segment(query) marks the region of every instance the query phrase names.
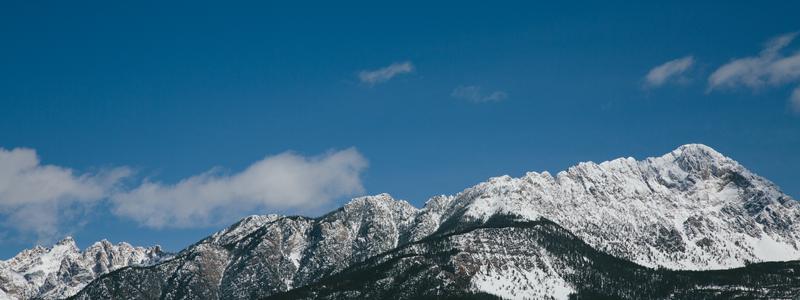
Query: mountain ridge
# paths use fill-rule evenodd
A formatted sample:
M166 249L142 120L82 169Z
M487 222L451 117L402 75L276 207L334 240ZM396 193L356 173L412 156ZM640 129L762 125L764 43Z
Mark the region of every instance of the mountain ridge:
M482 224L495 217L509 216L522 221L550 220L598 251L645 267L684 270L730 269L756 262L799 259L800 209L795 200L781 192L776 185L746 169L737 162L704 145L690 143L661 156L643 159L621 158L600 163L584 162L552 175L548 172L529 172L518 178L507 176L494 177L451 196L444 195L431 197L421 209L385 194L358 197L339 208L317 218L272 215L250 216L188 247L170 259L147 267L123 268L102 276L76 295L77 299L112 298L143 291L165 299L184 297L238 299L275 295L303 286L308 286L382 254L423 239ZM128 290L117 282L107 280L112 277L135 286L136 290ZM477 286L473 292L479 293L490 288Z
M168 253L163 252L159 246L147 247L135 247L125 242L121 242L115 245L105 239L96 242L82 250L77 245L75 241L71 236L67 236L50 247L37 246L23 251L8 260L0 261L0 299L22 299L35 298L54 299L67 297L76 293L92 280L111 271L132 265L143 265L156 263L168 257Z
M532 215L528 218L545 217L569 229L595 247L646 266L679 269L706 269L740 267L746 262L780 260L800 257L798 249L800 210L796 201L783 193L771 182L752 173L733 160L704 145L690 143L662 156L637 161L632 158L622 158L600 163L584 162L558 173L555 177L546 172L539 173L531 172L520 178L505 176L491 178L456 195L458 204L448 210L451 214L473 219L484 219L497 213L521 211ZM781 250L768 253L760 246L777 248ZM650 249L665 245L676 249ZM648 240L651 235L658 239Z
M568 231L549 220L525 221L508 217L493 217L486 222L444 234L433 235L381 254L313 284L270 296L264 299L445 299L454 298L497 299L501 298L516 299L678 299L789 298L800 294L800 261L756 264L737 269L706 271L674 271L666 269L652 269L600 252L586 244ZM481 248L471 247L474 239L482 239ZM515 240L537 241L518 245Z

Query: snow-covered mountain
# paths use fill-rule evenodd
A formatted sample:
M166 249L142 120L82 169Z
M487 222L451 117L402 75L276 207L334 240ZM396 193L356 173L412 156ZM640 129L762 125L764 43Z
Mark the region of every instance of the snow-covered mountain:
M446 208L424 208L441 214L440 221L457 220L485 220L497 214L513 214L531 220L543 217L553 221L574 233L590 245L600 250L645 266L697 270L742 267L748 262L779 261L800 259L800 204L767 180L752 173L735 161L704 145L691 144L682 146L663 156L637 161L632 158L623 158L601 163L581 163L553 176L547 172L527 174L520 178L498 177L465 190L454 197Z
M249 299L286 291L296 287L310 284L324 277L341 271L353 264L392 249L407 242L417 209L404 201L397 201L385 194L355 199L343 207L319 218L287 217L272 215L248 217L178 253L174 258L147 268L127 268L110 274L94 282L90 288L77 297L83 299L108 298L123 298L127 295L140 295L142 290L151 293L148 297L175 299L186 297L201 299Z
M67 237L49 248L39 246L23 251L12 258L4 261L0 261L0 299L29 299L33 298L48 299L60 299L73 295L90 282L101 275L120 268L133 265L146 265L155 263L166 257L159 247L145 248L132 246L126 243L112 244L106 240L99 241L81 251L71 237Z
M352 274L353 269L394 270L391 278L367 278L357 287L343 287L328 294L335 298L358 298L365 295L365 285L377 292L397 275L411 282L427 283L458 288L447 293L486 293L503 296L525 295L554 297L581 290L581 285L597 283L601 286L623 285L613 275L620 262L633 261L623 272L648 275L652 283L674 278L663 282L667 295L689 291L693 285L708 286L712 290L735 286L750 288L767 281L743 282L758 276L749 276L739 281L703 281L720 274L706 271L702 277L664 270L650 272L649 266L683 270L730 269L751 263L800 259L800 205L769 182L705 145L684 145L663 156L641 160L623 158L598 164L585 162L553 176L547 172L527 174L519 178L504 176L490 179L453 196L436 196L419 209L386 194L357 198L341 208L318 218L267 216L251 216L185 249L172 259L147 267L124 268L95 280L76 296L80 299L125 298L158 298L243 299L273 295L280 298L285 292L305 286L324 287L318 285L340 274ZM483 232L489 221L499 218L517 223L540 222L552 224L578 248L587 246L580 255L565 250L553 251L535 228L514 226L476 236L465 233ZM442 269L431 277L412 278L420 269L436 266ZM797 282L797 275L780 276L767 269L771 281L779 277L782 284ZM416 255L426 258L439 257L437 261L412 260L409 267L407 259ZM448 239L437 246L419 246L438 239ZM628 293L620 296L631 297L639 287L627 286ZM521 250L513 253L505 252L510 247ZM607 255L619 261L608 263ZM592 293L607 293L603 290L588 290ZM388 259L374 265L382 257ZM569 258L559 256L571 253Z

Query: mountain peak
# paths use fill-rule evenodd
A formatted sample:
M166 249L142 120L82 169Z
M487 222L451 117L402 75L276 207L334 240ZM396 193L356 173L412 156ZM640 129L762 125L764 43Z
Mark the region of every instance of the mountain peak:
M386 193L380 193L382 194L364 196L355 198L343 206L345 210L360 209L368 207L378 207L393 208L411 211L415 211L418 209L406 201L393 198L390 194Z
M147 265L157 262L166 257L158 248L151 248L133 247L124 242L115 247L106 240L98 241L84 250L78 248L73 237L67 236L50 247L37 246L29 250L24 250L11 259L0 262L0 273L2 279L11 278L10 282L0 280L0 299L6 299L4 295L13 299L60 299L74 294L91 280L105 273L130 265Z
M251 233L266 224L282 218L282 216L274 214L270 214L268 215L251 215L216 233L209 237L209 241L213 243L226 244L237 240Z
M688 144L679 147L672 151L662 156L649 158L643 161L650 167L671 178L684 178L690 175L702 178L724 176L732 171L739 173L751 174L736 161L723 155L712 148L701 144Z
M693 143L691 144L687 144L680 146L671 152L674 156L681 157L694 157L699 158L722 159L727 158L722 154L714 149L704 144Z
M496 215L512 215L533 221L541 217L558 223L601 250L646 266L660 266L679 269L709 269L742 266L745 261L760 261L783 260L800 257L796 220L800 220L800 206L767 180L751 172L734 160L703 144L687 144L661 156L637 160L633 158L620 158L600 163L584 162L560 172L555 179L541 173L528 173L522 178L496 177L460 192L442 214L442 222L469 219L485 221Z
M377 202L392 202L396 201L390 194L386 193L379 193L381 194L372 195L368 195L354 198L347 204L351 203L355 203L368 201Z
M79 249L73 237L71 236L66 236L61 240L56 243L54 247L63 246L65 246L73 248L77 251L79 251Z

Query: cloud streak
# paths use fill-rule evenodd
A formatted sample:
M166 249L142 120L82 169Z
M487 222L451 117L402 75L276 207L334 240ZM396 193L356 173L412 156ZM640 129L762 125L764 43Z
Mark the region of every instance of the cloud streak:
M677 78L691 68L695 63L693 56L687 56L681 58L675 59L662 64L651 69L645 77L645 87L659 87L671 80Z
M222 174L216 169L184 179L175 184L167 184L155 182L145 182L138 187L129 191L115 194L111 198L113 212L117 215L130 218L148 227L157 228L173 227L182 228L215 225L238 217L243 213L255 210L298 209L313 209L326 205L333 199L344 196L351 196L364 191L360 178L361 173L367 166L367 160L354 148L344 150L314 157L306 157L289 152L267 157L252 164L244 170L235 174Z
M8 150L0 148L0 215L5 216L3 225L16 230L23 234L33 234L41 241L48 241L63 233L62 228L67 222L82 215L83 212L98 201L104 199L112 192L119 181L132 173L128 168L116 168L93 173L78 174L72 169L51 165L43 165L35 151L31 149L19 148Z
M358 73L358 77L361 82L368 85L373 85L385 82L393 78L398 75L405 74L413 72L415 68L413 64L409 60L404 62L397 63L393 63L390 65L379 69L373 70L363 70Z
M498 102L506 99L508 95L503 91L494 91L490 93L484 94L479 86L459 86L454 89L451 93L451 97L468 101L473 103L477 103Z
M711 74L708 81L708 90L737 87L742 86L755 89L770 85L779 85L795 81L800 79L800 51L784 57L780 52L792 42L797 36L796 32L782 35L768 41L760 53L756 56L735 59L720 67Z
M715 90L743 87L754 89L759 89L772 86L773 87L789 84L795 84L800 81L800 50L787 56L781 53L797 36L799 32L794 32L775 37L767 42L757 56L735 59L720 67L709 76L707 92ZM789 104L793 112L800 113L800 85L793 90L789 98Z

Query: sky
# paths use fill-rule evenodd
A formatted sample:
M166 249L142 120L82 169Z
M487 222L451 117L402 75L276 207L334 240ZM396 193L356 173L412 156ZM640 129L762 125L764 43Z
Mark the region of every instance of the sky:
M673 1L669 3L591 2L546 3L512 2L364 2L328 3L212 2L116 1L3 1L0 5L0 260L36 244L46 245L71 234L82 248L100 239L146 246L157 244L174 252L249 214L298 214L315 216L342 205L354 196L387 193L421 207L431 195L453 194L496 175L522 176L527 170L557 172L583 161L603 161L621 157L643 158L662 155L685 143L701 143L712 147L779 185L787 194L800 199L800 156L800 21L797 1Z

